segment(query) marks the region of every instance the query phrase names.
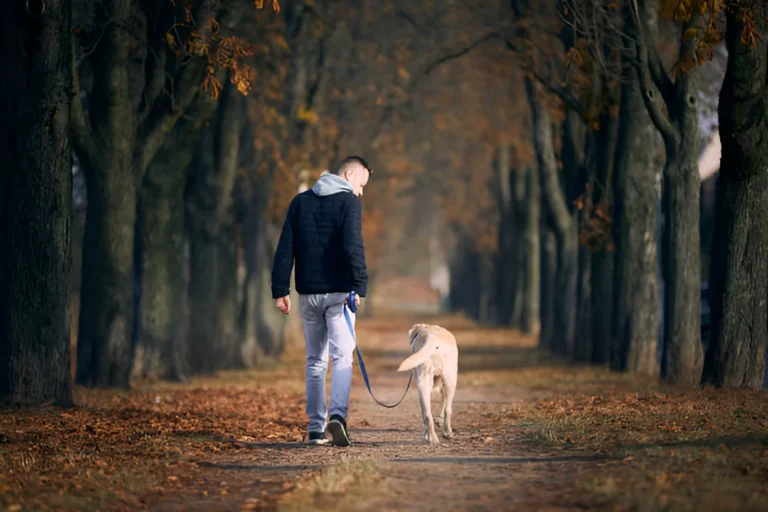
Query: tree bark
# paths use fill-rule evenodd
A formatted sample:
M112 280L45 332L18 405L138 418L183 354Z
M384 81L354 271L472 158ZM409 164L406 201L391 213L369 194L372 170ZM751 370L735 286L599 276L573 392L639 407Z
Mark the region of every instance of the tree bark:
M222 225L219 233L217 262L222 271L219 275L217 308L218 314L217 319L219 342L217 360L221 369L236 369L245 368L241 353L242 337L239 328L240 301L239 296L238 269L239 265L238 256L238 230L234 223L228 218Z
M553 340L555 333L555 307L557 260L557 239L553 229L552 230L542 218L542 224L540 228L541 250L541 302L540 311L541 325L540 346L550 351L554 351L555 342Z
M68 101L71 79L70 52L70 3L63 1L49 1L44 12L28 14L22 1L3 6L2 27L3 61L9 74L3 80L0 114L4 120L0 145L0 245L0 329L0 406L38 406L48 403L69 406L72 402L70 363L70 221L72 190L71 153L68 131Z
M593 345L592 325L591 268L591 253L588 248L580 244L578 251L578 256L577 321L576 344L574 354L574 359L579 362L587 363L591 362L594 350Z
M591 363L598 365L609 364L612 344L612 327L614 308L614 270L615 252L611 232L613 207L613 187L616 150L618 138L619 120L608 113L601 117L601 129L597 134L596 146L601 149L597 154L595 185L592 189L592 205L601 212L601 218L608 220L599 227L606 230L591 257L590 282L592 305L592 346Z
M510 160L510 146L508 141L504 141L499 145L496 166L496 176L497 190L496 199L499 212L498 241L498 249L495 259L494 273L496 277L494 285L495 301L497 313L496 322L501 325L517 326L513 313L515 306L515 297L520 288L518 280L520 255L519 246L515 243L517 222L515 198L512 191L513 172Z
M521 325L524 332L531 335L539 335L541 328L540 312L541 300L541 238L540 233L541 219L540 210L541 196L539 174L536 167L532 167L527 170L526 177L527 187L525 230L524 234L525 266L524 280L525 290L522 298L525 302L522 312L522 320Z
M615 264L614 301L615 307L611 367L617 371L628 370L649 375L659 375L657 352L659 329L659 290L657 266L657 215L659 174L654 164L655 131L643 103L637 71L629 66L626 71L626 82L622 85L616 179L614 236L617 247Z
M244 117L241 98L232 84L228 83L223 93L214 127L203 134L193 166L187 201L187 219L190 254L189 306L190 310L189 363L193 372L204 374L213 374L229 356L224 355L232 352L231 347L236 341L224 336L234 336L237 319L235 315L238 308L232 308L231 300L237 301L237 287L220 285L237 279L237 266L225 266L227 253L222 251L222 243L234 244L234 236L224 236L233 229L232 194L237 168L240 134ZM225 315L225 307L234 316L230 319Z
M77 352L77 383L84 385L128 387L131 364L131 331L133 319L133 283L132 268L136 211L136 192L132 164L135 135L135 114L130 88L129 72L131 40L125 28L136 25L131 18L131 2L122 0L110 5L109 12L102 13L105 29L93 55L94 83L105 85L95 87L91 95L91 132L101 135L85 142L83 137L75 136L79 155L86 176L88 201L83 249L83 279L80 302L79 333ZM75 109L73 116L78 120L80 116ZM74 97L74 103L79 103L79 97Z
M671 384L693 386L699 383L702 369L703 355L701 344L701 304L700 300L701 280L699 233L699 199L700 184L696 151L690 151L699 145L681 149L686 158L675 157L667 166L663 199L668 216L664 236L665 301L664 338L665 342L664 379ZM688 128L686 137L696 137L697 125ZM691 115L696 116L695 110Z
M760 389L764 378L766 341L768 337L768 223L768 175L766 139L768 130L766 71L768 67L768 45L763 38L754 49L742 44L741 37L744 23L727 10L727 31L728 65L720 95L719 112L719 128L722 145L722 160L717 188L716 222L713 242L710 281L710 304L712 315L712 336L705 358L703 382L720 387ZM758 20L758 29L765 35L765 23Z
M187 117L178 123L152 161L146 172L139 198L137 237L141 239L140 283L139 320L136 352L132 374L152 379L184 380L185 366L184 342L186 338L185 311L186 284L184 275L185 255L184 192L187 168L192 160L204 124L214 115L217 102L203 93L194 102Z
M88 95L88 109L82 103L76 60L76 47L72 49L73 89L70 106L73 144L86 175L88 203L83 250L83 284L81 290L77 368L77 383L87 385L128 387L132 367L133 331L138 320L137 308L138 294L134 294L134 257L141 248L135 237L138 189L148 166L179 119L197 94L205 65L205 59L174 59L172 50L162 35L167 29L161 27L167 22L169 27L184 6L169 4L157 9L151 9L130 0L110 0L93 9L94 21L92 28L83 32L93 49L85 56L93 72L93 89ZM206 21L218 12L220 5L217 0L203 0L194 6L193 18ZM169 80L173 86L172 93L165 90Z
M542 197L553 223L557 236L557 267L555 280L558 291L554 298L552 319L554 326L549 339L550 348L555 352L566 357L572 357L576 325L576 303L578 260L578 242L576 225L569 211L563 189L558 175L551 120L548 112L536 95L532 81L527 78L526 88L533 115L534 139L541 177Z
M658 0L645 0L637 15L639 39L638 55L640 63L639 74L644 103L652 121L664 139L666 154L663 193L663 210L666 215L663 231L662 255L664 283L664 350L662 362L662 375L668 383L695 386L700 381L702 364L700 291L701 257L700 251L699 210L700 178L698 168L699 136L698 115L698 70L694 69L682 75L673 83L667 76L661 65L661 59L656 49ZM680 60L697 56L699 40L704 32L704 18L697 12L684 23L680 49Z
M207 129L201 137L196 154L189 168L189 180L185 199L186 211L186 228L189 247L189 278L188 286L189 332L187 351L188 358L187 362L191 373L207 375L214 374L216 369L217 321L217 284L219 280L217 263L218 249L217 239L219 230L216 217L216 201L217 195L211 130Z

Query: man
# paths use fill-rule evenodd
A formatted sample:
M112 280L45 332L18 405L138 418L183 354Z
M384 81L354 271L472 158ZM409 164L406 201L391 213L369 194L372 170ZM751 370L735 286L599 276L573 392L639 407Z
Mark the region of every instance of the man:
M365 297L368 279L361 228L361 196L372 172L365 160L357 156L349 156L340 162L333 174L323 174L312 189L296 195L290 204L276 251L272 272L272 294L278 308L285 314L290 314L291 304L289 295L291 270L295 259L295 285L299 296L299 313L302 321L306 345L306 411L308 418L309 444L325 444L329 434L333 445L350 446L346 426L355 340L346 323L343 308L349 292L355 290L357 297ZM326 424L326 378L329 352L333 367L331 385L330 416ZM354 326L355 315L349 311Z

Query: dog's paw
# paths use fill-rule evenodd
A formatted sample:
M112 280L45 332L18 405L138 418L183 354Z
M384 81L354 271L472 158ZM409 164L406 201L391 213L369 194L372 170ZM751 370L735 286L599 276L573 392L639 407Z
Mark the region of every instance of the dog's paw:
M453 432L443 432L442 434L444 438L448 439L452 439L455 437Z

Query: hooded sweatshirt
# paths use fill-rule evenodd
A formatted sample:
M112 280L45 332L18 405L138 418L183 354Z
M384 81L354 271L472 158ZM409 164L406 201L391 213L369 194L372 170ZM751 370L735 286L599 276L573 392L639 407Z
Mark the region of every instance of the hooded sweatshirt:
M322 174L311 190L318 196L327 196L342 192L354 193L352 185L348 182L339 176L334 174Z
M272 270L272 297L277 298L289 295L292 266L296 267L294 279L296 291L300 294L346 293L353 291L364 297L367 292L368 279L361 228L361 201L353 192L353 187L344 179L334 174L323 174L312 189L299 194L293 199L289 207L275 254Z

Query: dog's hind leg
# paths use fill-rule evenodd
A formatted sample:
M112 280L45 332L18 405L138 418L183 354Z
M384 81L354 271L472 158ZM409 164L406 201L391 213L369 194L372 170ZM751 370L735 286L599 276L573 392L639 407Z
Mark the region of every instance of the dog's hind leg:
M441 427L444 423L446 395L446 387L444 382L441 376L435 376L434 381L433 392L439 392L441 396L441 406L439 415L434 417L434 421L436 426Z
M441 378L440 385L441 404L440 413L435 419L435 424L438 426L443 427L445 424L446 407L447 399L447 387L445 382Z
M450 377L446 378L444 375L443 380L443 421L442 426L443 436L447 438L453 438L453 432L451 427L452 405L456 389L457 382L455 377Z
M428 374L422 375L417 384L422 412L424 427L424 441L434 444L438 444L439 442L434 426L434 421L431 409L431 394L433 383L433 376Z

